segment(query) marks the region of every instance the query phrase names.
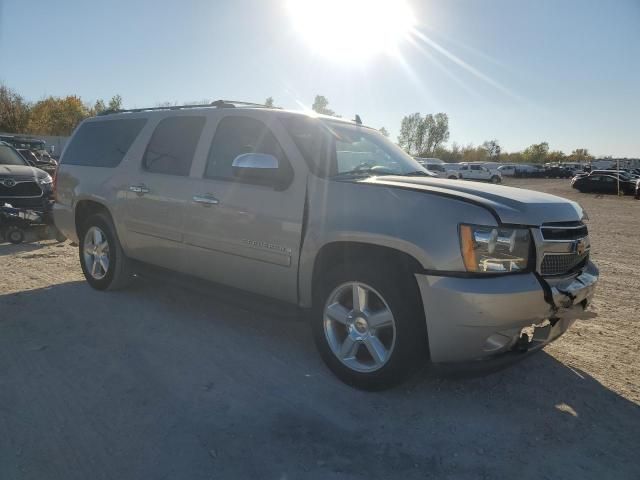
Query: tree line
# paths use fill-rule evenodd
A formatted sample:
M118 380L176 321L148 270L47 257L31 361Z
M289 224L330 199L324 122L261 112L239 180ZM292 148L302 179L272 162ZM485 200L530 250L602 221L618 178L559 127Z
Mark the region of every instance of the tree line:
M68 136L83 119L94 116L106 110L116 110L122 107L122 96L116 95L106 102L100 98L94 104L86 104L79 96L73 95L62 97L49 96L36 102L27 101L21 95L4 85L0 85L0 131L10 133L21 133L37 135L45 135Z
M448 114L442 112L423 115L417 112L401 118L400 133L397 139L398 145L411 155L419 157L435 157L447 162L498 161L506 163L536 163L574 161L589 161L593 159L586 148L575 149L568 155L559 150L551 151L547 142L534 144L519 152L503 152L497 139L486 141L480 145L460 145L454 141L447 147L450 135ZM25 100L21 95L4 85L0 84L0 132L66 136L70 135L78 124L86 118L97 115L107 110L118 110L122 108L122 97L117 94L107 101L99 99L92 104L83 101L79 96L73 95L62 97L49 96L36 102ZM330 108L328 99L322 95L316 95L312 107L315 112L326 115L341 117ZM263 104L270 107L275 106L273 97L268 97ZM389 133L385 127L381 127L379 132L388 137ZM176 103L164 102L156 106L170 106ZM202 100L193 104L209 104L210 100Z

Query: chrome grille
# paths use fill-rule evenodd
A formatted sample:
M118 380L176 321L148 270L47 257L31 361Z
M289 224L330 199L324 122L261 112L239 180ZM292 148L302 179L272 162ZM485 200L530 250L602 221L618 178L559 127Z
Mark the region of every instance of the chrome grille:
M588 254L580 255L576 253L570 253L568 254L546 254L542 260L541 269L542 275L549 276L562 275L570 272L583 265L588 260Z
M20 181L22 182L15 183L15 185L11 187L6 186L0 183L0 197L37 197L42 195L42 191L39 185L34 181Z
M576 240L587 236L588 234L587 226L580 222L568 224L546 224L541 227L542 236L545 240L552 241Z
M570 274L581 268L588 262L590 246L590 242L587 227L583 222L568 222L566 223L551 223L543 224L534 236L537 235L536 243L538 250L539 272L544 276L558 276Z

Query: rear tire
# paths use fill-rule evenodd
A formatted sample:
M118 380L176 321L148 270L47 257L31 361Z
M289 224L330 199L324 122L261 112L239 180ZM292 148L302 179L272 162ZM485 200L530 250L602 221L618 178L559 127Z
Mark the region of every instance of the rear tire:
M389 388L401 382L424 365L428 350L427 332L424 312L417 283L411 274L386 264L370 265L358 263L338 266L329 271L319 280L320 284L315 290L312 323L313 336L318 350L327 367L341 380L347 384L365 390L379 390ZM350 292L353 287L368 290L362 310L355 305L357 294L352 297ZM344 300L336 301L336 292L345 291ZM379 350L372 346L374 340L385 348ZM384 355L374 356L373 352L384 351ZM342 314L342 321L332 320ZM384 325L380 320L384 315L386 319ZM389 317L394 327L388 326ZM335 314L336 307L341 314Z
M79 233L79 257L84 276L91 287L98 290L118 290L127 287L132 279L131 262L124 253L117 237L113 223L110 217L102 212L90 216L84 221Z
M501 181L499 177L494 175L493 177L492 175L490 182L496 184L501 182Z

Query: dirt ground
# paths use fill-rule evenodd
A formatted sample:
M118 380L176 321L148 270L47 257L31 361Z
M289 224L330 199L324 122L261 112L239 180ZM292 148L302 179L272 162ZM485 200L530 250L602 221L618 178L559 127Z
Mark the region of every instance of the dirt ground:
M541 479L593 478L640 479L640 356L638 336L640 301L640 200L573 193L566 180L513 180L506 183L539 190L578 200L588 211L594 257L601 270L601 281L593 306L597 317L579 322L556 343L508 369L484 377L452 378L426 371L398 389L379 393L363 393L341 384L324 367L314 349L308 325L297 317L241 300L210 285L195 285L165 277L142 278L127 292L97 293L84 284L73 245L48 241L0 247L0 479L202 479L225 478L286 479L309 478L434 478L443 479L510 478Z

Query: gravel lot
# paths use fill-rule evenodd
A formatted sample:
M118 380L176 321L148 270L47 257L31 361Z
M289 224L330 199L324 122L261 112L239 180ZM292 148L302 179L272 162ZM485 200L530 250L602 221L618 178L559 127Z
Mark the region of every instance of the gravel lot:
M308 326L295 315L233 295L211 285L199 286L164 276L140 279L130 291L111 293L96 293L83 282L74 246L47 241L0 248L0 479L181 479L254 478L258 479L337 478L552 478L639 479L638 441L640 437L640 352L636 336L640 306L640 200L573 193L566 180L514 180L507 182L579 200L589 213L594 257L601 268L601 283L593 308L598 317L578 322L561 340L511 368L485 377L451 378L426 371L402 387L382 393L364 393L344 386L326 370L315 351Z

